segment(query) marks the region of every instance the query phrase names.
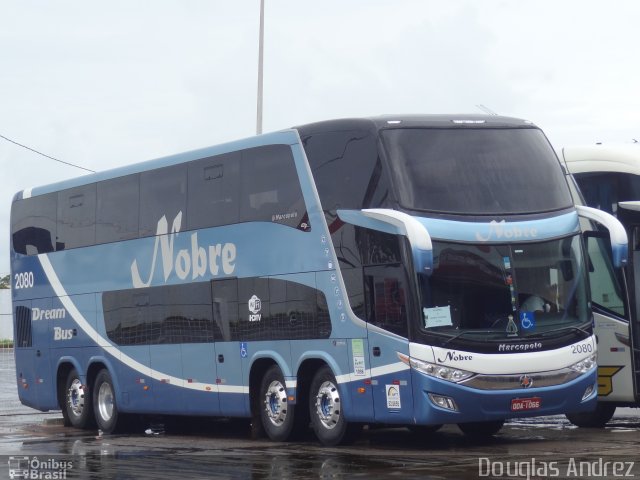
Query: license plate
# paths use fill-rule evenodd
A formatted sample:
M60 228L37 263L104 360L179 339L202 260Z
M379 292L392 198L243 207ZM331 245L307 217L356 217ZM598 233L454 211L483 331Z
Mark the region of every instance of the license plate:
M540 408L542 402L540 397L533 397L529 398L522 398L512 399L511 404L511 411L522 411L535 410Z

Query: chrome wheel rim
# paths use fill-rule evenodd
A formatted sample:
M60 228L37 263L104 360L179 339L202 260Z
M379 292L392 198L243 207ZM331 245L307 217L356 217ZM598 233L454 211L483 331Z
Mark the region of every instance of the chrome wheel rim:
M275 426L280 426L285 422L287 414L287 395L285 387L278 381L276 380L271 382L266 391L264 401L265 411L270 422Z
M100 385L98 393L98 410L102 419L108 422L112 418L114 410L114 403L113 392L111 386L105 382Z
M68 411L75 417L80 417L84 410L85 395L84 394L84 388L82 384L79 379L75 378L72 382L68 389L67 393L67 397Z
M320 421L324 428L329 429L335 428L339 421L341 412L339 392L336 386L331 381L325 381L320 387L317 394L315 403L316 407L316 412Z

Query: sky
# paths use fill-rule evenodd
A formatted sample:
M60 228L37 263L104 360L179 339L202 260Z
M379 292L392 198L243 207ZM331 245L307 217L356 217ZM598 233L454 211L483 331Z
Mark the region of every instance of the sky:
M531 120L543 129L554 147L597 143L629 143L640 137L640 64L638 60L640 3L635 0L340 0L265 0L264 98L263 131L268 132L319 120L387 114L428 113L483 113L480 104L497 113ZM108 2L65 0L53 2L26 0L0 0L0 135L60 160L98 171L252 136L256 130L259 0L112 0ZM82 175L86 172L51 160L0 138L0 275L9 273L9 218L12 196L20 190Z

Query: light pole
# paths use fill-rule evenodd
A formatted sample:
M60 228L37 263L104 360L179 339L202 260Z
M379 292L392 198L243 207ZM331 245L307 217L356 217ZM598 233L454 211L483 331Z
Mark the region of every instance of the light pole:
M257 107L256 134L262 134L262 121L263 99L263 54L264 46L263 48L264 38L264 0L260 0L260 16L259 39L258 77Z

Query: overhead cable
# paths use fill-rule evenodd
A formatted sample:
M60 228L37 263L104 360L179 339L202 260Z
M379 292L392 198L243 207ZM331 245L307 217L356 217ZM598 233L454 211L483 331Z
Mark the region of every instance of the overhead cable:
M1 138L9 142L31 151L45 157L60 163L80 169L93 173L96 171L81 166L64 161L45 154L32 148L17 142L0 134L0 138Z

